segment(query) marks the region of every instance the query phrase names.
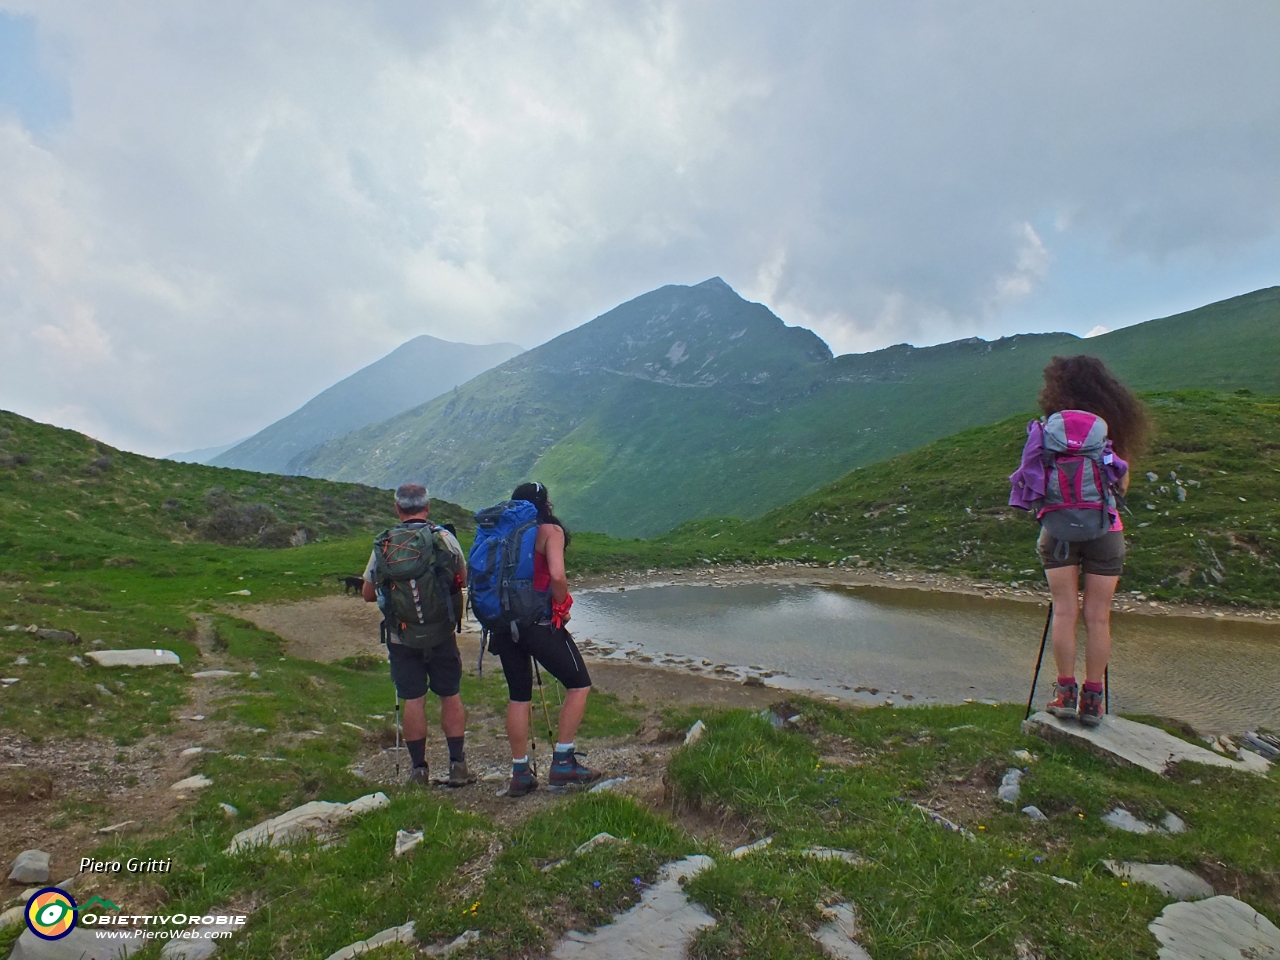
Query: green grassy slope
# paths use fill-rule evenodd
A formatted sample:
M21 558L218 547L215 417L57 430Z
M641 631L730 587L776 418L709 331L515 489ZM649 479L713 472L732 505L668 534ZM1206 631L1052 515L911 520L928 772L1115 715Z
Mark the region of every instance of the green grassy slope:
M1017 336L990 343L975 339L920 349L902 345L872 353L832 358L810 332L786 327L763 306L746 302L719 280L690 287L669 286L644 295L463 385L448 396L314 449L291 466L307 474L393 486L407 475L424 474L435 492L473 507L505 497L518 481L537 478L550 486L561 515L573 525L621 536L652 536L688 519L719 515L758 516L861 466L890 457L960 430L1010 415L1033 401L1044 365L1053 354L1086 351L1103 357L1139 389L1243 388L1280 393L1280 288L1272 288L1085 341L1067 334Z
M855 470L836 482L752 521L724 518L691 522L652 540L618 541L588 534L576 537L570 560L580 570L790 559L894 569L927 568L1004 581L1026 579L1028 571L1039 572L1033 545L1037 529L1028 515L1008 507L1008 475L1016 468L1025 437L1026 415L962 432L893 459ZM1280 605L1280 398L1249 395L1178 392L1145 395L1155 426L1150 452L1135 465L1125 521L1128 550L1124 585L1162 598L1267 605Z

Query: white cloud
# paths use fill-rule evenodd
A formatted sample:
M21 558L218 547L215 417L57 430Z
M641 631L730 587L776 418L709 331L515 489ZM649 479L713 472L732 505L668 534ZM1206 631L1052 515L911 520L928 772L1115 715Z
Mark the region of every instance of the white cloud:
M129 4L105 10L61 0L6 4L35 18L48 64L70 93L71 120L34 136L0 111L0 405L33 414L92 410L104 439L156 453L243 437L414 334L534 345L660 283L696 282L717 274L793 323L808 324L840 351L979 334L1051 284L1062 237L1101 236L1119 256L1167 257L1185 248L1221 257L1280 230L1280 60L1274 57L1280 9L1268 4L1178 8L1150 3L1033 8L1012 2L981 8L829 2L785 10L773 4L556 0L425 6L417 3Z

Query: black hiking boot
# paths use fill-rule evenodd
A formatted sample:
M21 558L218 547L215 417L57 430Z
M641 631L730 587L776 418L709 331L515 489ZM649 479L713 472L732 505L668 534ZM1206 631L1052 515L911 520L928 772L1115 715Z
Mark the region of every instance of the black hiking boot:
M554 754L549 777L549 783L553 786L583 785L602 779L602 772L590 768L579 762L574 751L569 751L563 754L559 753Z

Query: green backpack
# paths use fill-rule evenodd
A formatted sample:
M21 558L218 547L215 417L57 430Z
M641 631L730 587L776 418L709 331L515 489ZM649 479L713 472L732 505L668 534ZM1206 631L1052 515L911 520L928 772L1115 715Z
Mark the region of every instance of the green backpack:
M453 635L456 618L451 590L458 567L457 559L446 544L440 531L431 524L400 524L379 534L374 540L375 584L383 601L384 627L391 636L404 645L427 650Z

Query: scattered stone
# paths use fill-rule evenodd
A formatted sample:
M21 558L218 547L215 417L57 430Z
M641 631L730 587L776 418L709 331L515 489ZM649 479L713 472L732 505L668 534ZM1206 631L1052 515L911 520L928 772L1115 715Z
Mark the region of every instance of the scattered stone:
M1161 943L1159 960L1273 960L1280 957L1280 930L1265 917L1243 902L1228 896L1216 896L1203 900L1170 904L1147 927Z
M688 747L694 745L705 736L707 728L703 721L699 718L690 728L686 735L683 746Z
M588 792L592 793L609 792L616 792L622 785L632 779L628 776L622 776L605 780L591 787Z
M189 938L171 939L162 949L160 953L160 960L207 960L215 954L218 942L203 935L205 931L199 928L194 928L194 935Z
M918 803L913 803L912 806L923 813L936 823L951 831L959 833L967 839L973 841L977 838L967 829L955 823L933 810Z
M1016 759L1024 763L1029 764L1033 762L1036 758L1031 752L1025 749L1020 749L1011 751L1012 756Z
M229 591L227 595L246 596L251 596L252 594L249 589L240 589L242 590Z
M199 746L194 746L185 749L180 752L180 757L186 757L200 754L204 748Z
M28 660L25 656L19 655L14 661L14 665L20 666L24 666L29 664Z
M769 836L750 844L737 847L731 851L730 856L734 859L740 859L746 856L766 849L773 843L773 836Z
M40 639L47 640L60 641L70 643L77 643L80 639L80 635L72 631L67 631L48 628L40 628L35 631L35 635Z
M1017 803L1020 792L1020 782L1023 772L1017 768L1010 768L1002 778L1001 783L997 791L998 800L1013 805Z
M1142 835L1158 831L1157 827L1138 818L1122 807L1117 807L1102 816L1101 821L1109 827L1131 833Z
M10 881L21 883L46 883L49 879L50 854L41 850L29 849L20 853L15 861L8 877Z
M447 944L429 946L423 949L422 953L428 956L439 957L446 957L459 950L480 940L481 935L479 930L467 930Z
M0 684L3 684L5 686L10 686L19 682L21 678L0 678Z
M237 671L232 671L221 669L210 670L202 671L191 674L192 678L199 679L216 679L237 676L241 674Z
M132 667L167 665L179 665L181 661L177 654L172 651L157 649L129 649L125 650L97 650L88 652L87 656L100 666L107 667L125 666Z
M1049 819L1036 805L1029 805L1022 808L1021 812L1027 816L1034 822L1044 822Z
M407 831L402 829L397 831L394 848L394 855L399 857L413 849L424 841L424 831L420 830Z
M827 956L837 960L871 960L870 955L855 941L858 931L856 909L852 903L844 902L830 907L822 908L822 915L827 922L810 935L819 945Z
M854 852L847 850L823 847L811 847L800 851L801 856L812 859L824 861L836 860L855 865L860 865L865 861Z
M603 846L614 843L621 842L618 838L607 832L602 832L597 834L577 847L572 854L576 856L584 854Z
M341 725L363 732L368 732L367 729L357 724L347 721L343 721ZM266 732L264 728L263 732Z
M0 930L15 923L22 923L24 919L25 909L25 905L20 904L0 913Z
M148 941L137 939L108 941L100 939L91 928L77 927L65 936L53 941L38 938L30 929L25 930L16 942L10 955L10 960L119 960L136 952L146 945Z
M383 946L394 943L410 943L414 941L414 922L411 921L403 925L386 929L364 940L355 942L331 954L326 960L352 960Z
M96 683L95 687L98 691L107 696L114 697L116 694L101 683Z
M172 791L179 792L189 790L200 790L212 785L213 781L201 774L196 774L171 785L169 789Z
M766 685L762 679L756 676L748 676L742 681L742 685L746 687L760 688L764 688Z
M131 833L140 832L143 828L143 824L135 820L128 820L100 828L95 832L99 834L103 834L107 835L119 833Z
M79 655L73 655L68 658L69 661L83 668L87 668L87 666Z
M644 891L641 901L609 924L591 932L570 931L555 947L552 956L556 960L672 960L686 955L688 946L699 931L715 925L715 920L699 905L689 902L681 886L682 882L713 866L715 862L708 856L696 855L661 867L656 883Z
M1103 864L1115 876L1154 886L1167 895L1181 901L1198 900L1214 896L1213 886L1197 875L1179 866L1174 865L1104 860Z
M1265 758L1272 760L1280 758L1280 739L1273 735L1248 731L1244 735L1244 744L1247 748L1260 754ZM25 662L25 658L19 658L15 663Z
M206 719L204 715L196 714L198 715L187 715L179 716L178 719L188 721L198 722Z
M235 818L239 812L237 808L225 802L221 802L218 804L228 818Z
M1065 878L1051 875L1051 879L1061 885L1077 888L1080 887L1078 883Z
M1042 711L1022 723L1022 730L1026 734L1084 747L1113 760L1121 760L1163 776L1171 766L1183 761L1190 761L1206 765L1246 771L1266 777L1270 764L1261 756L1245 751L1235 760L1183 740L1157 728L1112 715L1104 716L1100 725L1091 729L1073 721L1060 719Z
M1179 834L1187 831L1187 826L1185 821L1172 812L1167 812L1161 822L1161 828L1166 832L1172 834Z
M329 836L338 823L351 817L388 806L391 802L383 792L363 796L349 803L311 801L283 814L235 834L226 852L232 854L266 843L274 847L305 836L313 835L323 839Z

